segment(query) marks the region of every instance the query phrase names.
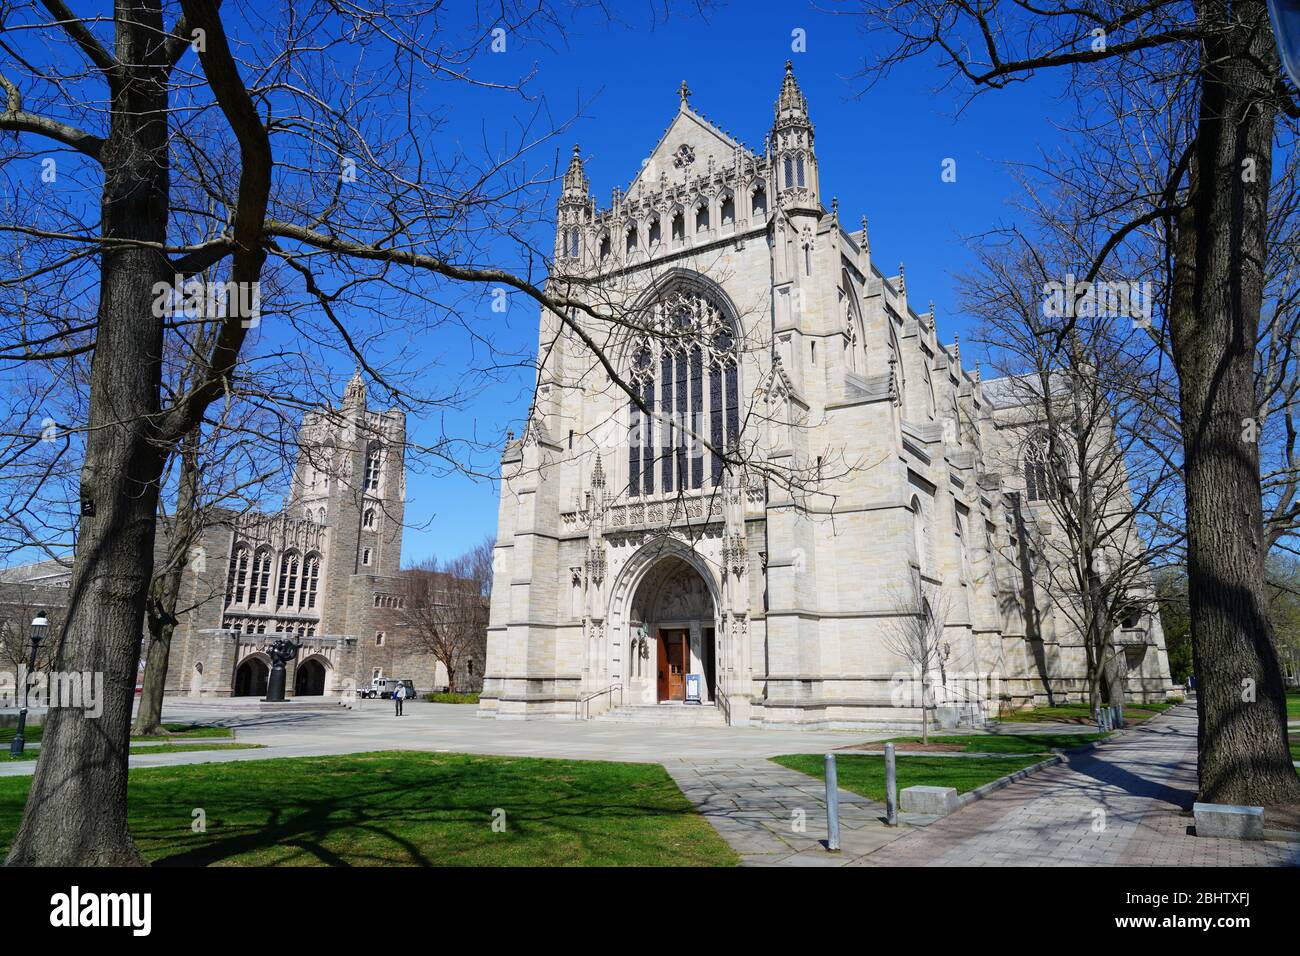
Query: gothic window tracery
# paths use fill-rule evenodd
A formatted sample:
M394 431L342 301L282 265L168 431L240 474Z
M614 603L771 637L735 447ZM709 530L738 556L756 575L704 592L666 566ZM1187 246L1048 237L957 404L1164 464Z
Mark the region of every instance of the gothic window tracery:
M259 548L254 557L252 578L248 604L264 605L267 600L271 572L272 556L270 548Z
M755 188L751 196L751 207L752 215L756 217L761 216L766 216L767 212L767 199L765 189L760 182Z
M302 585L299 608L314 609L316 599L319 577L320 556L313 552L307 555L303 567Z
M842 271L841 316L845 365L848 370L855 373L864 374L866 369L865 356L861 355L864 344L861 315L858 305L855 288L846 271Z
M1027 499L1031 502L1049 500L1056 498L1053 477L1049 465L1049 444L1047 434L1037 430L1026 443L1024 457L1024 473Z
M290 551L282 556L277 597L277 607L292 606L295 602L297 594L299 563L299 554L295 551Z
M243 545L238 545L232 554L229 571L226 601L228 605L234 603L242 603L244 599L249 552L247 547Z
M705 455L710 456L710 482L719 484L723 471L723 453L739 441L738 345L732 323L715 301L693 289L679 288L668 293L653 306L648 332L630 349L630 379L646 411L629 398L629 495L636 496L701 488L704 483Z
M365 475L365 490L378 490L380 481L382 450L377 443L371 445L368 451Z

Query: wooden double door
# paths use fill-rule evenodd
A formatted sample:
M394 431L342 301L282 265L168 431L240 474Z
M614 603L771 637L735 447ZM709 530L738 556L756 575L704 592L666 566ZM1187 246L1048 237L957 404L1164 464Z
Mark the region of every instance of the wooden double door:
M689 631L685 629L663 629L658 632L657 650L657 700L662 701L685 701L685 679L690 660L689 643Z

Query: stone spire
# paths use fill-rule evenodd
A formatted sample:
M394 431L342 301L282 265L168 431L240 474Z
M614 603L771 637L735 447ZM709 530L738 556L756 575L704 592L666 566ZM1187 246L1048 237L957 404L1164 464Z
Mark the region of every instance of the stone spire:
M592 204L589 193L589 182L584 169L579 146L575 144L570 163L562 178L562 189L557 208L556 227L555 258L557 262L567 260L569 267L580 261L583 254L583 228L588 222L592 213Z
M821 216L819 195L818 168L814 150L814 132L808 113L807 101L794 76L792 63L787 61L781 89L775 107L774 123L770 138L771 158L776 167L778 194L787 209L796 210Z
M579 145L575 144L573 148L572 158L562 180L563 189L561 203L575 202L584 203L588 200L589 183L581 158Z
M344 400L345 406L350 407L356 406L364 408L366 404L367 391L359 364L345 389Z
M776 105L776 124L777 128L787 123L809 124L807 100L799 87L794 75L792 61L786 60L785 72L780 93Z
M900 307L900 315L902 319L906 320L908 316L907 292L905 278L905 269L904 264L900 261L898 277L897 291Z

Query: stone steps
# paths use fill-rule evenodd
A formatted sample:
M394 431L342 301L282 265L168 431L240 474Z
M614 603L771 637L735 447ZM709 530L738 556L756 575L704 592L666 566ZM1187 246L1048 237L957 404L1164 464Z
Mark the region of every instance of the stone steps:
M660 726L675 726L694 727L698 726L721 727L726 725L721 711L712 704L689 705L675 704L640 704L618 707L597 716L594 720L608 722L649 724Z

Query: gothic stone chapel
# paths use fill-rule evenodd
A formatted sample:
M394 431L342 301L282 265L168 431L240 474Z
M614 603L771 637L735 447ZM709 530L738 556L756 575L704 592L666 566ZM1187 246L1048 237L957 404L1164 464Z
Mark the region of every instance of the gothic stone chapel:
M874 266L865 225L850 233L821 201L820 170L805 96L787 64L764 154L754 153L695 111L683 83L678 112L631 185L597 210L577 147L562 182L550 290L592 307L541 315L537 396L526 427L503 451L498 536L482 712L502 718L578 718L652 713L657 721L710 713L719 722L768 726L912 725L921 713L896 692L908 667L884 637L898 622L900 588L944 594L942 677L953 719L979 720L991 710L1086 696L1086 661L1081 639L1041 595L1028 615L1021 570L1005 562L996 543L1015 533L1008 502L1024 491L1019 468L991 471L992 447L1020 443L1028 422L962 365L958 345L938 342L933 309L920 316L910 308L903 272L887 277ZM1138 699L1161 699L1171 690L1162 633L1150 594L1142 594L1123 634L1128 693ZM603 365L583 338L596 343L611 366ZM684 706L697 689L701 707Z

